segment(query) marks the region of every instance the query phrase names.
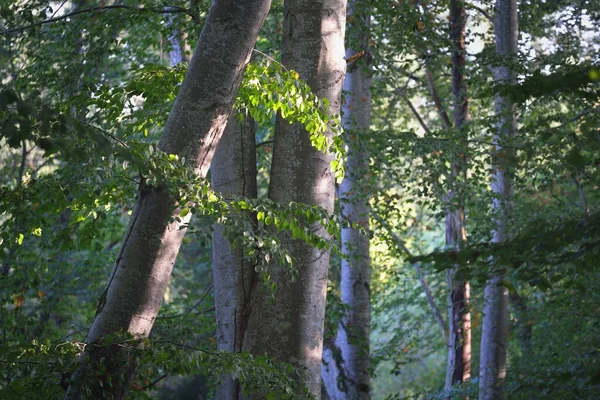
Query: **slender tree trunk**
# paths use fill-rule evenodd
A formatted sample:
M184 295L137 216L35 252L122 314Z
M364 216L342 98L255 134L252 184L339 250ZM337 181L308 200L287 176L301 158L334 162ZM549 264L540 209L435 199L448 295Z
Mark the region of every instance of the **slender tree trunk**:
M141 182L138 197L121 249L107 287L99 302L98 309L87 338L86 356L67 393L67 398L125 398L136 367L134 353L121 344L102 344L104 337L124 331L136 339L148 337L159 310L185 230L186 219L172 220L180 215L175 199L162 184L156 188ZM183 82L158 146L161 151L184 157L198 175L205 176L229 116L246 65L260 29L270 7L270 0L248 0L244 1L222 0L212 7L200 37L193 61ZM134 342L130 347L139 348Z
M503 267L495 265L491 276L485 288L483 326L481 347L479 400L494 400L503 399L506 373L506 358L508 334L508 289L501 284L504 278ZM497 95L495 101L495 107L498 118L498 124L495 136L494 173L492 177L492 190L495 197L492 204L492 208L496 216L496 227L493 233L493 242L502 242L507 237L507 226L511 214L510 205L513 196L514 152L510 147L504 147L517 133L517 118L514 106L509 98ZM517 0L496 0L494 27L496 47L496 53L499 57L499 65L494 67L494 79L499 83L515 83L512 64L516 59L518 40Z
M241 352L247 320L246 306L249 302L250 295L255 279L254 265L243 259L243 251L241 247L233 248L225 234L223 226L216 224L213 237L213 268L218 347L220 351ZM251 198L257 197L255 129L253 120L246 119L240 124L234 116L227 125L222 139L215 153L211 167L211 176L213 187L224 195L241 195ZM217 387L216 398L220 400L237 400L240 394L239 381L230 377L225 377L223 382Z
M450 292L448 296L449 310L448 358L445 385L445 390L449 393L454 385L464 383L470 378L471 362L471 318L469 309L470 293L469 283L456 279L456 269L447 272L447 280ZM452 44L452 87L454 102L454 128L460 138L466 137L464 126L469 118L468 101L464 76L465 70L465 58L466 50L465 43L466 15L463 0L450 0L450 36ZM460 247L460 243L466 240L465 220L464 207L461 197L455 188L460 187L460 177L465 177L466 162L466 154L460 154L452 165L451 177L450 181L456 186L448 194L449 209L446 218L446 242L449 246Z
M322 371L329 399L370 399L370 356L369 345L370 323L370 292L371 270L369 247L369 239L354 228L342 228L341 238L343 258L341 262L341 299L343 304L347 306L347 311L339 324L335 342L324 351L324 363ZM370 113L371 101L370 88L372 81L368 65L369 56L362 58L348 66L343 88L346 94L343 106L342 118L348 149L346 164L346 175L339 188L338 194L342 217L350 222L359 224L368 229L370 212L368 192L368 180L369 156L364 147L364 142L367 138L370 126ZM348 59L360 50L365 51L369 43L364 28L358 27L359 34L350 38L353 43L361 46L357 50L350 48L345 52ZM353 21L364 20L360 24L369 25L368 16L362 15L352 8L360 7L359 0L354 0L347 14L353 16ZM333 352L338 352L340 357L333 357Z
M244 342L244 349L254 354L267 354L277 360L294 364L302 371L301 381L318 399L321 390L320 371L322 356L325 302L330 251L317 249L298 240L292 240L291 235L281 233L280 239L294 259L295 278L290 267L274 265L269 270L271 281L276 284L275 301L269 299L270 293L260 285L255 292L248 329ZM344 49L344 32L346 16L346 0L287 0L284 4L284 24L282 61L285 66L298 72L318 96L328 98L330 103L329 114L337 114L340 109L340 97L345 70ZM286 205L292 201L321 207L332 213L334 202L334 177L330 167L331 156L323 154L311 146L309 135L299 124L291 124L278 117L276 126L269 197L276 202ZM319 235L326 236L326 232L315 224L311 229Z

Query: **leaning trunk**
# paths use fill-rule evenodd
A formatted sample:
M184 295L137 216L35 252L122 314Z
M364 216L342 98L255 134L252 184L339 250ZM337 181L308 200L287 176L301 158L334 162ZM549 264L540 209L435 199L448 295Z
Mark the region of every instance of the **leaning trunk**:
M455 385L464 383L470 378L471 360L471 321L469 308L470 294L469 283L456 278L456 269L451 269L446 276L450 292L448 296L449 309L448 350L445 390L448 394ZM450 37L452 44L452 87L454 102L454 130L460 138L465 140L460 143L466 143L465 125L469 118L468 101L464 76L465 72L465 56L466 52L465 41L466 15L463 0L451 0L450 7ZM464 205L462 199L460 187L464 182L466 166L466 154L459 152L452 166L450 183L454 186L448 194L448 204L449 208L446 217L446 242L448 246L459 248L461 243L466 240Z
M348 308L340 322L334 343L328 345L324 352L324 364L322 370L325 385L329 399L370 399L370 353L369 348L370 320L370 292L371 270L368 238L356 229L350 227L341 229L342 258L341 265L341 301ZM345 97L342 120L348 149L346 164L345 177L339 188L338 194L342 218L354 224L360 225L368 230L370 209L368 201L369 185L368 173L369 165L369 157L364 144L368 137L370 125L370 88L372 80L370 75L367 56L349 65L344 82ZM360 5L358 0L354 0L348 14L353 16L353 21L364 20L360 23L368 26L368 16L362 15L354 9ZM359 37L351 37L353 43L358 45L363 52L368 42L364 28L358 27ZM359 51L349 48L346 52L348 60Z
M320 250L298 240L293 240L289 234L280 233L280 239L294 259L295 278L290 266L272 265L269 271L271 281L276 284L276 302L270 301L270 293L260 284L255 291L249 324L244 341L244 349L258 355L267 354L276 360L296 364L301 372L300 383L306 386L311 393L319 397L321 388L320 373L322 354L325 301L330 250L324 249ZM287 0L284 6L284 26L282 60L285 67L297 71L310 86L316 95L329 99L329 114L339 113L341 89L345 71L344 48L344 29L346 13L346 2L342 0L324 0L319 2L306 0ZM287 205L292 201L321 207L332 213L334 202L334 177L330 167L331 156L323 154L311 146L309 135L301 125L291 124L278 117L276 126L269 197L280 204ZM323 237L327 234L319 225L313 225L310 230Z
M254 266L243 258L243 250L240 246L234 247L231 243L232 238L227 236L223 226L217 224L214 229L213 240L213 263L214 293L217 328L217 343L220 351L241 352L247 317L246 308L255 276ZM235 195L253 198L257 197L255 129L253 120L245 119L243 123L238 122L237 117L232 117L229 122L215 153L211 168L211 177L213 188L224 196ZM223 382L217 387L216 398L222 400L237 400L239 396L239 381L231 377L224 377Z
M504 398L504 388L506 373L506 358L508 334L508 290L502 283L504 276L504 267L495 265L485 289L484 302L484 313L481 348L479 400L496 400ZM514 151L505 144L513 139L517 130L517 119L514 107L509 97L497 95L495 99L495 106L498 122L494 142L495 149L494 160L494 172L491 183L494 196L492 209L496 218L492 242L501 242L507 238L507 227L510 217L510 207L513 195ZM518 38L517 0L497 0L494 25L496 46L496 53L499 58L499 65L493 68L495 82L501 84L513 84L515 80L511 65L516 59Z
M152 186L141 181L137 199L121 249L107 287L99 302L98 309L87 338L86 357L82 358L82 366L74 377L67 394L67 398L125 398L136 367L135 351L140 348L133 342L104 344L103 339L123 332L137 340L148 337L170 278L173 266L183 238L188 217L179 219L178 204L165 185ZM193 61L186 75L158 146L161 151L184 158L199 176L205 176L229 116L247 62L270 5L270 0L234 1L223 0L212 7L200 37Z

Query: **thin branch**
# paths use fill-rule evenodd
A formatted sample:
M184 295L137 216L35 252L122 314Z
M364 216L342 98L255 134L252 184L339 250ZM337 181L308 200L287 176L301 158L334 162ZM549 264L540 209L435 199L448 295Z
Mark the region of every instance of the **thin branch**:
M429 67L425 64L425 70L428 87L430 94L442 121L443 128L447 130L452 130L452 124L444 107L438 93L434 82L433 75Z
M470 9L472 9L478 12L485 17L488 21L493 23L494 22L492 17L491 16L487 11L482 8L471 3L465 3L465 8Z
M578 178L574 177L573 180L577 188L581 201L581 206L583 211L586 218L590 216L590 210L588 201L587 196Z
M178 317L184 318L190 315L204 300L212 288L213 288L214 284L211 284L205 291L198 301L184 312L184 313L172 315L159 316L158 318L166 318L164 319L171 318L180 318ZM202 311L199 313L201 314L205 312L210 311L210 309L207 309Z
M259 142L255 147L257 148L267 145L275 143L274 142L274 140L265 140L267 141Z
M39 26L63 20L80 14L91 13L96 11L100 12L117 9L124 9L139 12L147 12L161 14L165 14L184 13L193 18L194 16L192 11L181 7L174 6L170 6L163 8L151 8L135 7L124 5L112 5L108 6L100 6L82 9L71 12L58 17L52 18L27 25L13 28L0 32L0 35L7 35L16 32L20 32Z
M448 339L448 330L441 313L436 303L419 263L413 263L412 265L416 272L419 280L422 286L431 311L434 317L441 329L445 339ZM411 252L407 247L404 241L394 233L388 223L375 213L370 214L387 232L395 243L409 258L413 257Z
M267 54L255 48L254 47L253 52L255 52L278 64L284 69L287 71L289 71L283 64Z
M164 374L160 376L153 381L151 382L147 385L137 390L141 391L144 391L150 389L162 380L166 378L168 375L168 373L164 373Z
M27 150L26 141L24 140L23 139L22 146L21 164L20 166L17 181L17 187L21 187L26 164L27 153L28 154Z
M214 284L211 284L205 291L203 295L201 297L193 306L188 309L186 315L185 313L184 317L189 315L192 311L202 303L212 288L213 288Z
M418 121L427 134L431 135L431 131L426 124L420 115L418 111L414 106L408 97L403 92L402 96L404 100L413 113L415 117Z
M107 136L121 145L126 148L130 147L129 146L126 142L107 131L97 126L91 124L85 121L81 120L78 119L77 121L88 126L89 127L98 131Z

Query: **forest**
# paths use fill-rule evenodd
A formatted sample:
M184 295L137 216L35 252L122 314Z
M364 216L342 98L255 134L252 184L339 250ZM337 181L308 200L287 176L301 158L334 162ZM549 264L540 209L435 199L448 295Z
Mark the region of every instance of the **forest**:
M600 399L600 1L579 0L0 0L0 399L218 399L352 399L477 399L481 400Z

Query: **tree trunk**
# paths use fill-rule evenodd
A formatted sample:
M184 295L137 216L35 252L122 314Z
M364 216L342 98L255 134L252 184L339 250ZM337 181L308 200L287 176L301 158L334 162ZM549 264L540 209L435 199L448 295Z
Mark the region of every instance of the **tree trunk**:
M503 399L506 373L506 358L508 334L508 289L501 284L504 278L504 267L496 265L485 288L483 325L481 346L479 400L494 400ZM514 106L509 98L497 95L495 99L495 108L498 119L498 124L494 139L495 146L494 163L494 172L491 183L494 196L492 207L496 217L496 227L493 233L493 242L501 242L506 239L510 212L510 204L513 196L514 152L510 147L504 147L517 133L517 118ZM518 39L517 0L496 0L494 25L496 49L500 65L493 68L495 82L510 84L515 82L512 64L516 60Z
M270 300L270 293L261 286L255 291L249 324L244 341L244 349L254 354L267 354L277 360L294 364L302 371L301 383L318 398L321 390L320 373L322 355L325 303L329 257L330 251L317 249L298 240L292 240L291 235L280 233L280 240L294 258L295 279L290 267L274 265L269 270L271 281L276 284L275 301ZM288 68L297 71L317 95L329 99L329 114L338 114L340 107L340 97L345 70L344 49L344 31L346 15L346 2L342 0L287 0L284 5L284 24L282 62ZM323 154L311 146L309 135L299 124L291 124L278 117L276 126L269 197L280 204L288 205L291 201L319 206L332 213L334 202L334 177L330 167L331 156ZM327 236L325 231L315 224L311 230L322 236Z
M516 326L518 342L522 353L526 353L531 346L533 322L531 320L530 312L528 309L526 299L522 297L517 291L509 294L509 300L513 313L516 318Z
M102 345L105 336L124 332L138 340L149 335L170 278L171 272L185 232L184 225L189 217L173 221L180 214L175 199L164 186L152 187L142 181L123 244L107 287L99 302L98 309L87 338L86 356L67 393L67 398L125 398L137 364L133 353L139 347L132 342L130 351L122 344ZM193 61L183 82L158 146L161 151L184 157L198 175L205 176L229 116L246 65L260 29L270 7L270 0L232 1L222 0L212 7L200 37Z
M370 292L371 270L369 248L369 239L354 228L342 228L341 239L343 257L341 263L341 301L348 308L338 327L337 335L332 347L325 349L323 371L325 385L330 399L370 399L370 357L369 344L370 322ZM342 119L348 148L345 177L339 188L338 194L342 217L350 222L359 224L368 229L370 210L368 200L368 180L369 156L362 143L367 139L370 126L370 109L371 101L370 88L372 81L368 67L369 56L362 58L348 66L343 88L346 93L343 108ZM365 51L368 44L368 37L364 34L365 30L358 27L359 36L350 38L361 47L357 50L349 48L346 53L348 59L360 50ZM355 21L360 19L367 27L369 17L355 12L352 7L360 7L359 0L354 0L347 15L353 15ZM338 352L339 357L334 357L333 352Z
M214 294L216 311L218 348L222 351L241 352L247 319L246 308L255 277L254 265L243 259L243 251L241 247L233 248L225 234L223 226L216 223L213 236L213 260ZM253 120L246 119L240 124L234 116L229 122L215 153L211 167L211 178L214 189L225 195L240 195L252 198L257 197L255 129ZM216 398L222 400L237 400L239 396L239 381L230 377L225 377L223 382L217 387Z
M449 309L448 350L445 390L448 394L454 385L464 383L470 378L471 362L471 318L469 309L470 293L469 282L455 279L456 269L447 272L447 280L450 292L448 296ZM466 15L463 0L450 0L450 37L452 44L452 87L454 102L454 129L460 139L465 138L464 125L469 120L468 101L464 76L465 70L465 56L466 52L465 41ZM446 218L446 244L458 248L466 239L464 205L459 193L457 197L456 187L448 192L448 202L449 208ZM450 182L460 188L460 177L465 177L466 167L466 154L459 154L452 166Z
M169 53L169 59L171 66L175 66L185 61L189 64L191 62L192 54L192 50L188 42L188 33L184 30L174 28L171 34L168 38L168 40L171 46ZM175 13L167 17L168 22L167 23L172 26L175 20ZM166 5L165 10L173 9L172 7ZM193 2L189 5L192 10L194 6Z

